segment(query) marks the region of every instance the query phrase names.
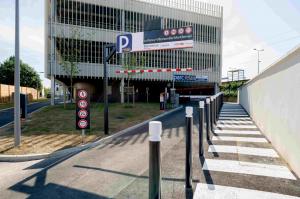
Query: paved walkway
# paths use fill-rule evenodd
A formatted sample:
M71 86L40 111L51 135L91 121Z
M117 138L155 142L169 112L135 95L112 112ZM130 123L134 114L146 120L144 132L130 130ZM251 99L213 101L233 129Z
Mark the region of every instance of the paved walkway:
M238 104L225 104L222 110L221 119L209 146L205 141L205 159L198 156L198 117L197 108L194 108L193 163L193 172L194 192L185 192L185 141L184 137L185 129L185 115L183 110L162 118L163 128L163 134L161 146L162 154L162 199L169 199L199 199L294 199L300 197L300 181L293 173L267 140L255 126L248 115ZM51 159L21 163L0 163L0 199L13 198L84 198L107 199L113 198L120 199L148 199L148 157L148 124L121 136L106 144L60 159Z
M74 199L91 198L99 199L122 198L139 199L148 197L148 160L149 156L148 131L148 124L121 136L106 144L60 159L50 159L20 163L8 163L0 162L0 199L21 198L70 198ZM163 123L162 152L162 156L166 155L184 139L184 111L182 110L160 119ZM176 164L176 157L172 157L169 161L164 161L164 168L175 174L171 176L164 174L163 179L171 183L175 182L184 183L184 169L182 172L173 167L176 166L185 169L182 163ZM139 190L135 190L133 185L139 180L144 180L147 184L139 184L144 188ZM179 155L179 159L183 160L184 149L178 147ZM181 192L185 189L181 185L175 191ZM169 169L168 165L173 166ZM166 193L168 189L164 189Z
M237 104L224 104L220 116L211 144L205 146L205 159L201 159L200 164L196 161L194 167L196 178L201 180L196 185L196 189L194 195L194 199L279 199L292 199L300 197L300 182L298 177L292 172L284 161L273 148L270 142L266 139L241 106Z

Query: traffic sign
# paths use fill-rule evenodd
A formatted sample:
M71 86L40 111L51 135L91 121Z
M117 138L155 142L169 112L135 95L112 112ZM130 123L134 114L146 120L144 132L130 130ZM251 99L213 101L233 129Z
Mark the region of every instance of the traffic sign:
M78 93L78 97L81 99L86 99L88 94L87 95L87 91L83 90L79 90Z
M88 102L85 100L79 100L77 104L79 108L84 109L88 106Z
M83 89L79 89L81 90L77 90L76 105L76 129L80 130L89 129L90 127L90 108L89 103L90 105L90 100L89 95L87 91Z
M78 126L80 129L85 129L88 125L88 121L84 119L80 120L79 119Z
M88 111L83 109L81 110L79 110L78 115L79 118L83 119L87 117L88 115Z

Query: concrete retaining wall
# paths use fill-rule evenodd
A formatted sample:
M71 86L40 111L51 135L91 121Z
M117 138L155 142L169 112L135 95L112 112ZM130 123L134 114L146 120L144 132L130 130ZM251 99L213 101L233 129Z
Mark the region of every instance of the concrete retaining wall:
M300 47L299 47L289 53L279 61L272 65L256 77L239 89L239 102L246 110L261 130L267 137L271 141L273 145L281 155L288 163L296 173L300 177Z

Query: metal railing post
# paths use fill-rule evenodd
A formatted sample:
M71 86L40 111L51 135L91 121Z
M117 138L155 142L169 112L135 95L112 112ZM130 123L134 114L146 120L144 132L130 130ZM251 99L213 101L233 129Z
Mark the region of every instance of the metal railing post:
M185 183L186 189L192 189L192 141L193 123L193 107L186 107L186 154L185 173Z
M206 110L205 112L206 114L206 138L209 142L210 138L210 128L211 130L210 125L211 125L210 118L210 98L208 98L207 97L205 106Z
M149 199L160 199L161 197L161 155L160 146L161 140L162 126L161 122L157 121L151 121L149 124Z
M204 101L199 101L199 156L203 156L204 152L203 141L203 132L204 128L203 130L204 124Z
M213 105L214 101L213 96L211 96L210 99L210 113L211 111L210 118L210 122L211 132L215 131L214 130L214 109L213 111L214 107Z
M216 126L217 122L217 96L214 96L214 123Z

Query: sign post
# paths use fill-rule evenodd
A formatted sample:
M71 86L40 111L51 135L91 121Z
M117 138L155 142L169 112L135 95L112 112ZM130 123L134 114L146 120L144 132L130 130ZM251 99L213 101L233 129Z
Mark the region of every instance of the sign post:
M109 128L108 111L108 102L107 89L108 85L107 70L107 63L110 59L116 52L115 44L106 44L108 45L104 45L103 52L104 63L103 68L103 74L104 72L103 78L104 84L103 82L104 100L104 134L107 135L109 134Z
M85 134L85 129L90 129L90 99L89 95L87 91L83 89L78 89L76 95L76 129L81 130L82 132L82 141L83 141Z

